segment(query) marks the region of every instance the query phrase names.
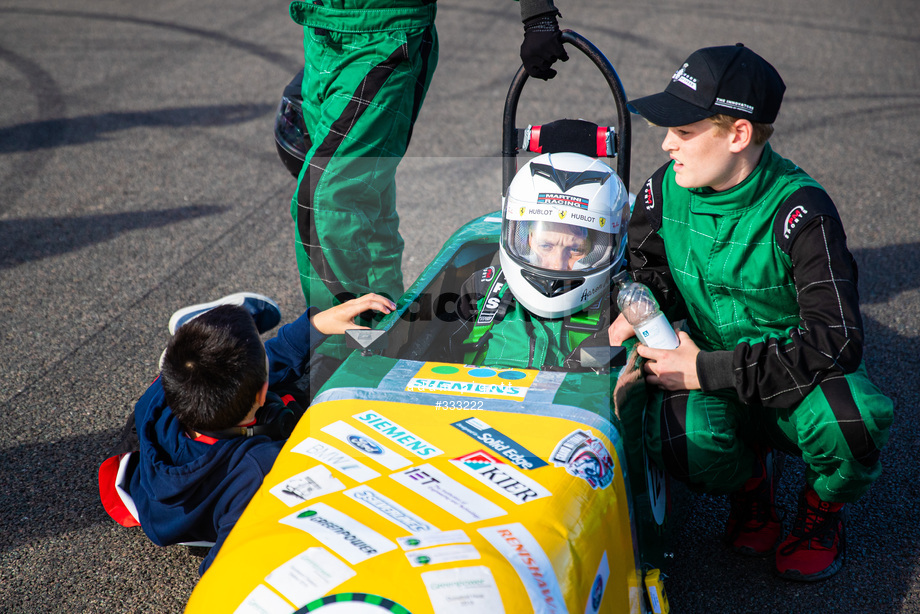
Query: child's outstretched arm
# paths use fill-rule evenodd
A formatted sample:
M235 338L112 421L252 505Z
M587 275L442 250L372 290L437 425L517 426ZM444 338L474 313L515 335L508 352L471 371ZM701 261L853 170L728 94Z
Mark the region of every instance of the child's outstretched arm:
M396 304L384 297L376 294L370 293L335 306L315 314L310 319L313 326L317 331L325 335L342 334L349 329L365 329L369 327L356 325L354 319L364 311L372 310L387 314L396 309Z

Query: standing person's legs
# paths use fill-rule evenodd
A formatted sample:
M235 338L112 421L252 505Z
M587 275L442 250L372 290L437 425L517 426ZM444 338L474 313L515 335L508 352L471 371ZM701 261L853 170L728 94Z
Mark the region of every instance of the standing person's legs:
M399 235L394 186L396 168L407 147L411 130L437 62L437 40L433 24L434 8L432 4L423 11L401 10L415 20L418 14L430 15L429 24L403 30L316 34L313 27L305 27L304 120L313 141L291 207L297 230L296 253L302 288L308 303L323 309L371 290L397 299L404 289L401 271L402 240ZM320 352L344 356L344 346L340 340L334 347L327 342Z

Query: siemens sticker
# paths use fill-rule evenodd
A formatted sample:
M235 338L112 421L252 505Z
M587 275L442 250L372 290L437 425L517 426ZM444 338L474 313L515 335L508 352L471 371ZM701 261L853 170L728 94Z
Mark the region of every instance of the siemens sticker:
M419 378L413 378L406 387L406 391L425 392L445 392L457 394L488 395L511 398L522 399L526 396L527 389L522 387L496 384L488 384Z
M375 429L388 439L403 448L422 458L428 458L443 454L443 451L415 435L410 431L400 426L394 422L375 412L366 411L351 416L360 422Z

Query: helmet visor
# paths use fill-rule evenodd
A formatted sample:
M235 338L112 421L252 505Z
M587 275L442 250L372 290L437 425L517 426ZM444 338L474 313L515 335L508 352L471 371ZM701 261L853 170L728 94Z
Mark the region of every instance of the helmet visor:
M515 258L537 268L552 271L577 271L587 273L606 266L610 263L613 240L611 233L584 226L546 220L506 220L503 235L506 250Z

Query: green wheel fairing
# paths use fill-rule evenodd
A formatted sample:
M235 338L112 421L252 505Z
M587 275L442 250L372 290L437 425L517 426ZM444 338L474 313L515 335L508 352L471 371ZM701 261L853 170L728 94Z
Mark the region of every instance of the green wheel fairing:
M295 612L295 614L306 614L310 612L314 612L324 607L344 602L357 603L365 603L385 611L397 614L412 614L409 610L403 606L387 598L376 595L361 593L341 593L323 597L310 602Z

